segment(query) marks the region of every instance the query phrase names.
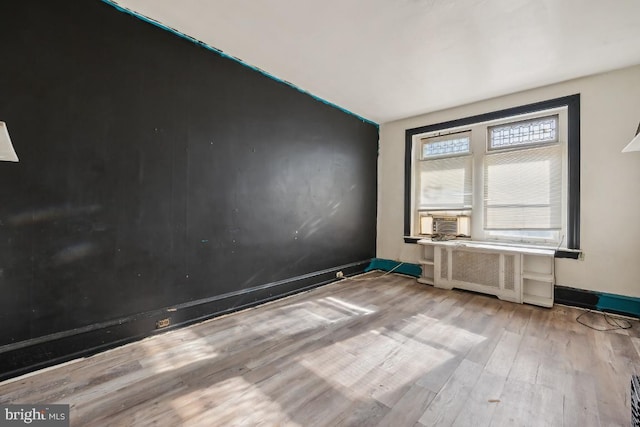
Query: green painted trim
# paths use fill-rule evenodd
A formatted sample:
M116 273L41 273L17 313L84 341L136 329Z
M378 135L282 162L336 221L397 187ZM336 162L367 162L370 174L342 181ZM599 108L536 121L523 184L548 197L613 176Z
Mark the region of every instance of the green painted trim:
M600 293L598 302L595 307L600 311L606 311L615 312L640 318L640 298L606 293Z
M385 259L374 258L364 272L368 272L374 270L379 270L388 272L393 270L393 272L407 275L416 277L420 277L422 273L422 269L419 265L410 263L404 263L396 261Z
M130 15L143 21L151 24L161 29L169 32L217 54L227 59L229 59L264 75L269 78L286 85L319 101L345 113L353 116L365 123L373 125L379 129L379 124L322 98L272 74L224 52L223 51L184 33L174 28L168 26L154 19L132 10L121 5L115 0L101 0L105 3L113 7L119 11Z

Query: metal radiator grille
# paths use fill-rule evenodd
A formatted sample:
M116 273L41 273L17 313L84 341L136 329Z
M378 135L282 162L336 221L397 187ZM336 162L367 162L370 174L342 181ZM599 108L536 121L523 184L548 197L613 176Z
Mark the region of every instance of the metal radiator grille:
M452 251L453 280L478 284L492 287L499 288L499 254L461 251Z
M504 278L504 288L508 290L515 290L515 256L511 255L504 255L504 271L505 269Z
M442 279L448 279L448 251L444 249L440 249L441 261L441 268L440 275Z

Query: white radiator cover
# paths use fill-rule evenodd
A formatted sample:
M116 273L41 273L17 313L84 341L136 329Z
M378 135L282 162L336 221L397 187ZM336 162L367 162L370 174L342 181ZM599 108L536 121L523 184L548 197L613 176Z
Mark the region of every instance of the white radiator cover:
M422 240L418 242L423 246L423 256L421 261L423 273L419 281L446 289L459 288L494 295L501 299L519 303L524 302L549 307L553 305L554 265L553 261L554 251L552 250L494 245L475 242L467 242L463 243L454 241L442 242Z
M435 286L448 289L457 288L466 289L495 295L503 299L515 302L521 302L521 295L520 276L515 272L520 270L519 260L514 255L495 252L453 249L445 247L435 248L437 261L438 257L440 261L434 264L440 269L436 277Z

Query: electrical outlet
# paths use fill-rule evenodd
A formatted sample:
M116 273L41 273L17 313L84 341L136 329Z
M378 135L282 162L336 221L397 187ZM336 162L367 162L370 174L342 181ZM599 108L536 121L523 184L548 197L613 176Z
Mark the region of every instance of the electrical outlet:
M170 320L169 318L165 318L165 319L158 320L156 323L156 329L164 328L169 326L170 324Z
M344 273L342 271L338 271L337 273L336 271L336 278L344 278Z

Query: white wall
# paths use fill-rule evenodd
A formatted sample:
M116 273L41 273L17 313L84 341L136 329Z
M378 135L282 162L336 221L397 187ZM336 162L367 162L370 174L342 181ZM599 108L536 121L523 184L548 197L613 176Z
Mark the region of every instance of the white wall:
M640 297L640 152L621 153L622 148L634 137L640 119L640 65L606 73L419 116L380 125L377 256L381 258L418 263L418 245L403 243L404 220L404 160L405 130L413 128L578 93L581 97L581 247L584 253L584 260L557 259L556 282L560 285L636 297ZM617 231L607 230L612 225Z

